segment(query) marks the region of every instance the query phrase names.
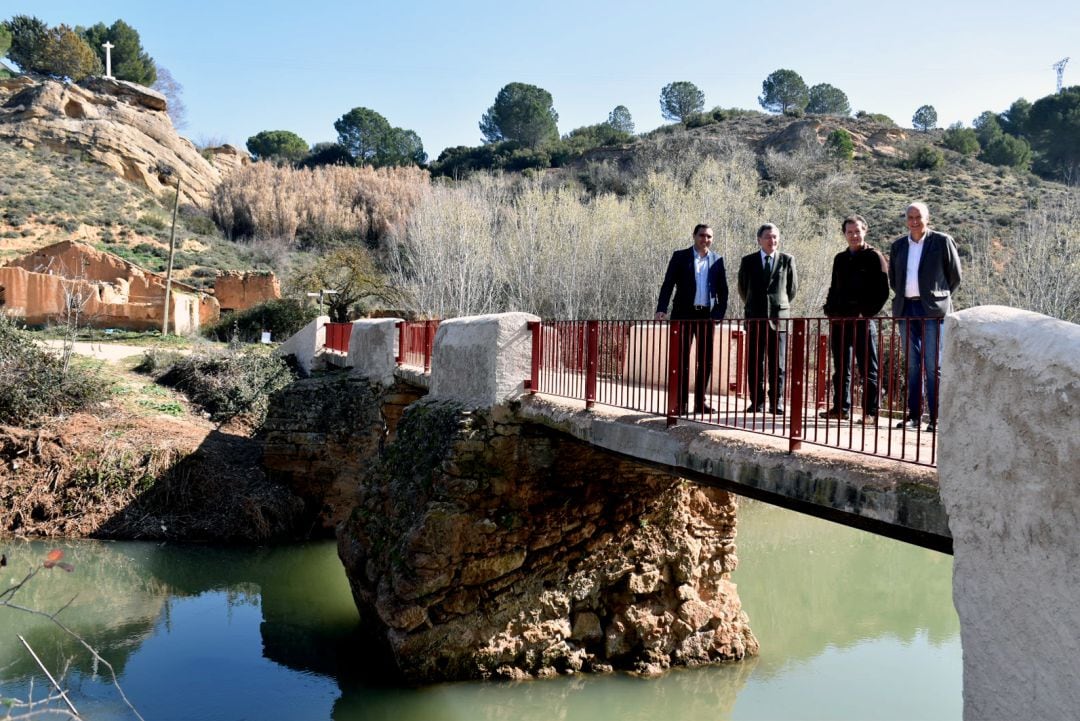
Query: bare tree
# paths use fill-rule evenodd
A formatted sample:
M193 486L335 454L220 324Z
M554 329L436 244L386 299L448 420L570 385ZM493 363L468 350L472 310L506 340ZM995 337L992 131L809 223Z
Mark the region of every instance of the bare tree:
M168 69L159 64L155 64L157 76L152 88L166 96L167 102L166 110L175 128L179 130L187 127L187 110L182 98L183 86L173 77Z
M699 159L695 168L648 172L627 195L601 194L584 200L575 187L548 187L540 180L510 181L499 176L481 174L455 186L434 186L419 202L402 233L397 234L391 271L395 284L405 290L412 309L423 315L439 317L517 310L557 319L631 319L651 316L664 267L673 250L690 245L690 231L697 222L711 222L715 234L713 248L725 256L732 279L740 256L756 249L755 229L766 220L780 225L785 250L797 255L804 288L821 288L797 299L803 312L820 309L829 271L836 218L818 216L798 187L781 188L768 195L761 194L753 155L743 150L725 159ZM732 316L740 315L737 300L730 302Z

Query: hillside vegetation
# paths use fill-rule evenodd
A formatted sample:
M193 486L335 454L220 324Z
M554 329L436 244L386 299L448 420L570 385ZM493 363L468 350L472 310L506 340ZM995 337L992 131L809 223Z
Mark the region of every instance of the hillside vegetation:
M173 197L157 197L76 154L58 153L41 146L33 151L0 141L0 233L0 263L61 240L77 240L118 255L146 269L157 272L163 271L167 260ZM175 269L177 278L197 287L211 287L216 270L239 269L270 269L282 265L281 254L272 253L269 248L227 242L211 219L194 208L182 207L177 223Z
M884 250L892 239L906 232L901 217L908 202L918 199L930 204L932 225L956 236L967 270L959 304L1005 303L1075 320L1080 302L1076 190L1020 170L992 166L943 146L943 131L907 132L872 118L795 118L743 111L714 120L672 124L620 146L597 148L558 168L517 173L477 171L460 180L436 179L417 168L320 167L298 170L286 164L257 162L218 187L210 216L191 209L182 212L178 236L181 276L196 284L219 268L270 267L287 277L328 251L351 247L374 256L377 265L399 289L395 308L434 317L519 309L551 317L649 317L661 273L670 251L688 244L691 227L700 220L712 223L717 232L715 247L726 257L730 275L741 255L755 250L754 231L764 221L780 225L783 249L796 255L803 281L797 311L811 315L819 313L832 255L845 247L838 228L841 217L856 211L869 219L871 243ZM73 236L159 270L167 246L170 198L157 199L74 157L0 145L0 161L13 170L1 180L0 252L7 256ZM852 157L839 157L823 140L840 129L854 139ZM1061 258L1052 273L1028 271L1024 266L1033 253ZM728 313L739 315L735 298Z

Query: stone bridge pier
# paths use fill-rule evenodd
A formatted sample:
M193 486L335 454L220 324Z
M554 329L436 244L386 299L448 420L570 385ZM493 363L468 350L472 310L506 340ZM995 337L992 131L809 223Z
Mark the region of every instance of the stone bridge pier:
M318 376L299 382L275 399L266 424L265 462L270 475L289 484L307 500L312 523L337 532L340 553L367 631L406 679L417 682L486 677L521 678L573 672L623 669L652 674L673 666L739 660L758 649L730 575L736 565L736 497L724 490L698 486L518 416L530 361L529 315L508 314L446 321L440 326L430 378L393 371L393 321L357 322L351 340L372 350L354 372Z

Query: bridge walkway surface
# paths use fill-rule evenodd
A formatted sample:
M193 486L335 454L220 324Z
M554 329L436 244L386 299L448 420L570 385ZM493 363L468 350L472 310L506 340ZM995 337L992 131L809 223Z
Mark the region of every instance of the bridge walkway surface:
M757 426L785 422L772 416L743 418L744 414L732 412L730 427L684 420L671 427L665 417L598 404L587 409L585 402L537 394L523 397L519 413L525 419L550 427L613 453L697 482L853 527L951 554L952 544L947 517L938 492L937 469L883 456L863 454L823 445L808 445L792 453L785 437L755 432ZM907 439L911 452L930 441L910 433ZM877 432L883 443L890 429ZM736 427L746 421L751 429Z

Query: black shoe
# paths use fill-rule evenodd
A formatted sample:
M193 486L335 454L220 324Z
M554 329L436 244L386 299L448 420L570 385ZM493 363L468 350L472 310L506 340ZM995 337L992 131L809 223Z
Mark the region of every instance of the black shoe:
M749 404L745 410L746 413L760 413L764 411L764 404L763 403L759 404Z
M833 408L819 413L819 417L825 419L832 419L845 420L849 419L849 411L837 408Z
M774 415L782 415L786 412L784 406L775 406L770 409L770 413Z
M936 419L931 419L926 428L926 432L931 433L936 432L937 428L937 423Z
M697 414L710 414L714 413L714 408L707 404L704 404L700 407L696 407L694 412Z
M895 428L900 429L919 430L919 421L910 419L906 419L895 424Z

